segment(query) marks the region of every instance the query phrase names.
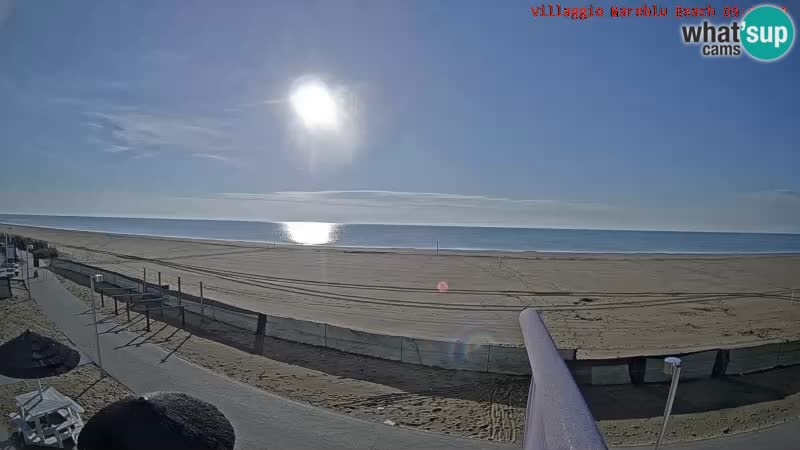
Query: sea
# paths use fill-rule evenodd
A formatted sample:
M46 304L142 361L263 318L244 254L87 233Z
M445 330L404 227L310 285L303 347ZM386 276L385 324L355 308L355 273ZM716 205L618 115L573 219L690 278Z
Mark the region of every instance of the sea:
M0 214L0 223L86 231L152 236L244 241L281 244L322 245L341 247L359 247L468 250L535 251L548 252L627 253L716 254L800 253L800 234L709 232L523 228L422 225L340 224L313 222L275 222L181 219Z

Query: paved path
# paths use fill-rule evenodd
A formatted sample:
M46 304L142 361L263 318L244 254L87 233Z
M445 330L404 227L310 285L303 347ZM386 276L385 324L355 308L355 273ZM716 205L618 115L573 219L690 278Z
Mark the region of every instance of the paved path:
M800 448L800 421L794 421L761 430L717 438L662 446L666 450L782 450L796 448ZM653 446L646 447L622 447L618 450L652 450Z
M212 372L167 353L155 345L145 344L139 347L130 345L138 336L124 331L117 334L109 333L101 334L102 360L105 368L110 374L136 392L148 392L162 390L176 390L185 392L213 403L230 419L236 429L238 449L449 449L510 449L518 446L417 431L368 422L285 399ZM33 296L42 309L73 342L89 355L95 357L95 338L91 312L86 311L86 307L56 280L38 278L31 283ZM114 327L116 322L109 320L99 326L101 333Z

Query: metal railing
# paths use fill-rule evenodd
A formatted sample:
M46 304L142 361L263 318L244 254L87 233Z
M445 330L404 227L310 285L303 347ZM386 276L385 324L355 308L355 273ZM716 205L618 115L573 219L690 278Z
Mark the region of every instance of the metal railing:
M547 450L564 449L587 450L603 450L607 448L593 417L571 374L558 351L547 328L536 310L529 308L520 313L520 324L530 363L532 375L527 406L523 445L524 450Z

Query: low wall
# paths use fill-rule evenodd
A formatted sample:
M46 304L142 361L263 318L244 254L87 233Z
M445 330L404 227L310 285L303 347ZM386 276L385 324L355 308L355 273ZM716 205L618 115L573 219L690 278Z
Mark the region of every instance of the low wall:
M181 303L187 311L256 333L258 329L259 315L264 316L264 335L295 342L323 347L350 353L441 368L521 375L531 374L526 348L500 345L480 345L428 340L411 337L382 335L328 324L258 313L209 299L204 299L181 292ZM682 360L681 380L697 379L729 375L737 375L786 366L800 364L800 341L788 341L741 348L719 349L687 354L644 355L640 357L599 360L576 360L576 350L558 350L577 383L594 385L660 383L670 380L662 371L664 356L679 356ZM142 280L67 260L56 259L51 262L51 266L87 275L101 273L107 283L141 290ZM161 293L167 297L166 304L178 305L178 291L170 289L159 289L151 284L148 292Z
M198 297L181 293L180 300L186 311L214 319L232 326L257 333L260 314L265 318L264 335L300 343L324 347L350 353L441 368L523 375L531 374L525 347L480 345L428 340L411 337L384 335L322 323L257 313L212 300ZM84 275L103 274L105 282L121 287L131 287L141 291L143 281L114 272L62 259L56 259L50 264L55 270L64 269ZM167 298L165 303L172 306L178 305L178 291L171 289L159 289L154 285L150 285L147 292L160 293ZM564 351L561 355L568 359L574 357L574 351Z

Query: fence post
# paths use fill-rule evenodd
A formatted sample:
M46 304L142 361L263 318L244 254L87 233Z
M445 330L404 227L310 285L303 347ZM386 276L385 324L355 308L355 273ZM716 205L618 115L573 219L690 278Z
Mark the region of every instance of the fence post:
M181 277L177 277L178 287L178 305L180 309L181 313L181 319L182 327L186 328L185 327L185 309L182 305L182 300Z
M129 323L130 319L130 306L131 298L129 294L127 301L126 302L126 308L127 320Z
M204 282L200 281L200 294L201 314L201 319L204 319L204 298L203 287L203 283Z
M259 313L258 316L257 322L256 335L264 335L266 330L267 317L264 313Z
M116 295L112 296L114 300L115 311L115 315L118 315L118 304Z
M101 288L100 290L101 298L101 307L104 307L104 289Z
M143 267L143 281L144 289L143 293L147 294L147 276L146 267Z

